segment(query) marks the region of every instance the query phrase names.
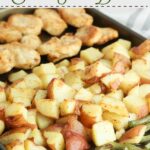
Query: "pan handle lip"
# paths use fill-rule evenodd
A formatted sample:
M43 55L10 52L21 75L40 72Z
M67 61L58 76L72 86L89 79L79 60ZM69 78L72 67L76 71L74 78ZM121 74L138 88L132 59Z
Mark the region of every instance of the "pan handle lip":
M16 2L16 0L12 0L13 3L17 5L20 5L24 3L25 1L26 0L22 0L22 2L18 2L20 3Z

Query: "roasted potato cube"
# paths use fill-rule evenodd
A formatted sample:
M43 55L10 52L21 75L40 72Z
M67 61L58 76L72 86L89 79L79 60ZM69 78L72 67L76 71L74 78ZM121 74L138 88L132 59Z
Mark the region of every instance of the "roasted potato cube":
M124 94L122 90L115 90L111 92L106 95L115 99L119 100L123 101L122 100L124 96Z
M39 128L40 130L41 128L41 130L46 128L50 125L54 123L54 120L43 115L38 112L37 115L37 124Z
M117 74L109 74L102 78L101 80L104 85L108 88L112 90L117 90L119 87L123 79L123 75L121 74L115 73Z
M65 74L64 78L64 82L71 87L76 90L78 90L84 86L84 82L82 80L80 75L75 72L70 72L66 74Z
M128 119L129 121L128 117L121 116L117 114L111 112L107 112L107 111L102 114L104 115L102 115L104 120L107 120L111 122L116 130L121 130L122 128L126 128L128 125Z
M50 149L57 150L64 150L65 148L65 144L64 139L62 134L58 132L49 131L45 131L43 134L44 136L47 140L46 139L47 145L48 145Z
M89 91L87 89L81 88L76 94L74 98L77 100L86 101L92 101L93 94Z
M85 26L88 26L92 24L93 23L93 19L92 16L91 16L85 12L85 9L81 8L74 8L76 9L72 8L66 8L68 9L64 8L59 8L58 11L63 19L69 24L78 28Z
M60 110L61 116L65 116L68 115L75 114L76 106L77 106L77 102L74 100L64 100L60 105Z
M35 101L36 108L38 112L39 112L43 115L47 117L53 118L54 119L58 119L59 117L59 106L56 100L46 99L43 99Z
M80 56L83 60L89 64L91 64L95 62L103 57L103 53L100 52L99 49L93 48L95 47L90 47L90 48L83 50L80 52Z
M109 111L110 112L115 113L122 116L128 116L128 111L125 105L122 101L116 99L108 96L104 96L102 100L100 101L100 105L105 111Z
M119 42L115 42L112 44L107 46L102 49L102 53L104 54L104 58L112 60L114 58L114 54L117 53L122 55L129 59L130 59L130 55L129 54L128 49L127 49Z
M129 112L137 114L138 118L142 118L147 115L148 115L149 111L148 110L148 105L145 99L135 95L129 95L123 99L123 101L127 108Z
M3 145L9 144L15 141L22 142L24 142L28 137L31 131L32 130L26 127L21 127L23 128L18 128L10 130L6 132L2 135L0 136L0 140L1 144L5 144Z
M0 136L2 134L5 129L5 124L3 120L0 120Z
M20 70L20 71L13 73L12 73L8 76L8 80L11 82L13 82L21 79L25 77L27 74L24 70Z
M67 67L71 64L70 63L69 60L65 59L61 61L54 66L58 67L56 68L64 66Z
M61 102L65 100L63 99L71 99L73 98L75 94L75 90L63 82L62 80L58 79L54 79L49 83L48 88L48 98L53 99L54 99L58 102L60 103Z
M6 149L9 150L25 150L23 141L22 143L17 141L13 141L12 143L6 145Z
M6 82L0 81L0 87L1 87L5 88L7 84Z
M93 141L96 146L100 146L114 141L116 140L116 137L112 123L108 121L100 121L102 122L95 123L92 127L92 137Z
M56 73L59 77L60 78L64 78L65 74L66 74L70 71L69 70L66 66L60 66L62 67L57 67L56 72Z
M25 150L48 150L46 148L42 146L38 146L31 141L30 140L26 140L24 143Z
M84 78L85 82L92 84L97 82L98 80L99 82L99 78L102 77L102 76L107 74L111 72L111 69L104 65L105 64L100 61L99 61L95 62L96 63L89 65L91 66L87 66L85 70L85 74Z
M6 101L6 97L5 88L0 86L0 102L2 102Z
M8 99L10 102L21 103L26 107L31 106L31 104L35 94L35 90L33 89L29 89L29 88L27 89L23 88L25 89L19 88L12 88L10 87L7 92L8 94Z
M81 110L80 119L83 125L89 128L91 128L93 124L94 124L101 121L102 119L102 109L100 105L92 104L83 104Z
M46 146L44 145L46 144L43 136L42 135L41 131L38 129L36 128L32 130L28 138L29 139L31 139L34 143L34 144L42 146Z
M92 103L96 104L100 104L100 101L103 99L104 95L105 94L96 94L98 95L93 95L92 99Z
M46 89L47 89L48 86L51 81L56 78L59 78L59 75L57 74L44 74L40 76L41 82L42 80L43 88Z
M125 132L125 129L121 129L121 130L116 131L116 139L119 140Z
M54 64L52 63L47 63L45 64L41 64L41 65L34 68L33 68L32 72L38 76L40 77L40 76L44 74L44 75L47 74L55 74L56 72L56 68Z
M80 58L74 58L70 60L72 61L71 62L69 68L70 71L83 70L85 70L85 64L84 60L83 60Z
M124 93L128 93L128 90L129 92L132 88L140 83L140 77L136 74L137 73L132 70L129 70L124 76L122 82L121 80L121 85L120 86Z
M52 9L43 9L39 8L41 9L36 9L34 13L34 14L40 18L41 18L41 19L43 23L43 29L50 34L56 36L60 35L67 27L67 24L65 22L60 16L57 12L56 10ZM52 19L49 19L50 18Z
M139 125L135 127L130 129L126 132L125 132L121 138L120 137L120 142L123 143L132 143L136 144L140 143L140 142L142 139L146 131L146 125Z
M100 94L101 92L101 86L97 83L94 84L87 88L92 94Z
M0 102L0 120L5 120L5 110L11 103L7 101L3 101L5 102Z
M131 48L131 41L123 39L118 39L118 41L117 42L121 44L123 46L128 50Z
M47 95L47 90L37 90L37 91L34 98L36 100L42 99L46 99Z

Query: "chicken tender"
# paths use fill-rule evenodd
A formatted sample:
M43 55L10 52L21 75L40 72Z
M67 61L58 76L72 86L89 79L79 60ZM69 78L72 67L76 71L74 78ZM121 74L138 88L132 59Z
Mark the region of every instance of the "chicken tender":
M55 10L51 9L36 9L35 11L35 15L41 18L43 22L43 29L49 33L49 34L57 36L61 34L62 34L63 31L67 28L67 24L65 22Z
M102 35L97 44L100 45L104 44L114 39L118 38L119 35L117 30L110 28L99 28L101 29L101 33Z
M71 57L75 55L80 51L82 44L81 40L76 37L72 35L67 34L63 36L60 39L55 37L52 37L50 40L43 44L38 48L38 52L42 55L48 55L49 60L55 62L64 58Z
M18 68L26 69L30 69L34 67L40 63L40 57L39 53L32 49L20 43L16 42L14 42L14 43L2 45L0 45L0 74L5 73L11 70L13 67Z
M11 16L8 19L8 24L13 26L17 28L20 32L26 35L26 34L30 34L39 35L41 32L43 25L42 20L39 18L33 15L23 14L15 14Z
M86 13L85 10L86 9L80 8L59 8L58 11L62 17L66 22L67 23L70 25L74 26L78 28L91 25L93 22L93 17Z
M39 37L35 35L26 35L22 37L21 42L23 44L35 50L41 45L41 41Z
M83 45L88 46L92 46L97 43L102 36L100 28L97 27L92 25L93 26L86 26L78 29L75 35L80 39L81 39L81 40L83 44Z
M82 40L83 44L83 45L88 46L93 46L94 44L101 45L106 43L118 37L118 32L116 30L109 28L100 28L92 25L90 26L86 26L78 29L75 35Z
M20 40L22 36L21 32L16 29L16 28L11 26L6 22L2 21L1 23L0 21L0 43L7 43L16 41Z

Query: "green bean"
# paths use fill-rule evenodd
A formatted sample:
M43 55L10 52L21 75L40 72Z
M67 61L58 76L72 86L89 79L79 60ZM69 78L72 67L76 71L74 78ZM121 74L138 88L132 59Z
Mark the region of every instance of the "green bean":
M150 149L150 143L149 143L145 145L145 148L148 150Z
M138 125L142 125L143 124L144 125L150 123L150 115L149 115L144 118L138 120L130 121L128 127L130 128L134 127Z
M146 127L146 132L150 130L150 123L146 124L147 128Z
M150 142L150 135L146 135L148 136L143 136L143 137L140 143L145 143Z

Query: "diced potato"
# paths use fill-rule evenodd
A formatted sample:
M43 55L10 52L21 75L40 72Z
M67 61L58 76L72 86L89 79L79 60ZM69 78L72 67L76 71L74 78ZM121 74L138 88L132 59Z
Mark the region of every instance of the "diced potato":
M56 69L56 75L57 73L60 78L64 78L65 74L67 74L69 71L67 67L65 66L61 66L57 68Z
M54 123L54 120L43 115L38 112L37 115L37 123L40 130L41 128L41 130L46 128L50 125Z
M110 112L104 112L103 115L103 119L106 120L110 121L113 125L116 130L121 130L122 128L126 128L128 125L128 117L121 116L117 114Z
M57 150L64 150L65 148L65 144L64 139L62 134L58 132L49 131L45 131L43 135L45 135L43 136L47 139L47 143L50 149Z
M48 86L48 98L53 99L55 99L58 103L62 103L61 102L65 100L63 99L71 99L73 98L75 94L75 90L63 82L62 80L58 79L53 79Z
M37 91L34 98L36 100L42 99L46 99L47 95L47 90L37 90Z
M59 78L59 75L57 74L44 74L40 76L40 78L43 84L43 88L46 89L47 89L49 83L55 78Z
M138 96L133 95L129 95L123 99L123 101L125 104L129 112L137 114L138 118L142 118L147 115L148 115L149 111L148 110L148 105L145 99L142 98Z
M41 131L38 129L36 128L32 130L28 138L29 139L31 139L34 143L34 144L42 146L46 146L44 145L46 144L43 136L42 135Z
M140 143L140 142L142 139L146 131L146 127L147 129L146 125L139 125L135 127L130 129L126 132L125 132L121 138L120 137L120 142L123 143L131 143L136 144Z
M7 92L8 94L8 99L10 102L21 103L26 107L31 106L31 103L33 99L35 94L35 90L33 89L25 88L27 89L23 88L24 89L20 88L12 88L10 87Z
M31 131L32 130L26 127L21 127L23 128L18 128L10 130L6 132L2 135L0 136L0 140L1 144L5 144L4 145L14 142L14 141L23 142L27 139Z
M47 117L54 118L54 119L58 119L59 117L59 106L56 100L46 99L43 99L35 101L35 104L38 112L39 112L43 115Z
M89 128L91 128L93 124L94 124L102 120L102 109L100 105L92 104L83 104L81 110L80 119L83 125Z
M70 71L83 70L85 70L85 62L80 58L74 58L70 60L72 61L71 62L69 68Z
M100 146L114 141L116 140L116 137L112 123L111 123L108 121L100 121L102 122L95 123L92 127L92 137L93 141L96 146Z
M80 56L83 60L89 64L91 64L103 57L103 54L99 51L100 50L92 47L89 48L84 50L83 49L80 53Z
M137 73L132 70L131 70L127 72L124 76L120 86L121 88L124 92L124 93L128 93L128 90L129 92L132 88L140 83L140 77L136 74Z
M101 86L97 83L94 84L87 88L92 94L100 94L101 92Z
M89 65L91 66L87 66L85 70L85 74L84 79L86 83L92 84L98 82L100 77L102 77L102 76L107 74L111 72L111 69L106 66L105 65L105 64L100 61L99 61L95 62L96 63Z
M22 143L17 141L13 141L12 143L6 145L6 149L9 150L25 150L23 141Z
M74 114L75 114L76 105L76 101L74 100L64 100L60 105L60 110L61 116L69 115Z
M75 72L70 72L66 74L65 74L64 78L64 82L68 85L72 87L74 89L78 90L84 86L84 83L81 78L80 75Z
M70 64L69 60L65 59L60 62L56 64L57 69L59 67L65 66L68 67Z
M33 73L40 77L41 75L50 74L55 74L56 72L56 68L54 64L52 63L47 63L45 64L41 64L40 66L33 68Z
M131 41L130 41L123 39L118 39L118 41L117 42L121 44L123 46L128 50L131 48Z
M5 128L5 124L3 120L0 120L0 136L2 134Z
M130 58L129 54L128 49L126 49L124 45L123 45L119 42L115 42L112 44L107 46L102 49L102 53L104 54L104 58L109 59L113 59L115 53L121 54L122 55L129 59Z
M124 96L124 94L122 90L115 90L107 94L107 96L111 97L118 100L122 100Z
M2 102L6 101L6 97L5 88L0 86L0 102Z
M119 140L125 132L125 129L121 129L121 130L116 131L116 139Z
M93 95L92 99L92 103L96 104L100 104L100 101L103 99L104 95L105 94L96 94L98 95Z
M27 74L24 70L22 70L12 73L8 76L8 80L11 82L13 82L24 78Z
M81 88L76 94L74 98L77 100L88 101L92 101L93 94L89 91L87 89Z
M27 115L28 111L27 110L24 106L23 104L17 103L13 103L9 105L5 110L5 119L6 125L13 128L17 127L26 126L24 125L29 126L29 123L27 121Z
M30 140L26 140L24 143L25 150L48 150L46 148L42 146L38 146L31 141Z
M120 85L122 80L123 80L123 75L121 74L115 73L117 74L109 74L101 79L102 83L110 89L115 90L117 90L118 89Z
M7 84L6 82L0 81L0 87L1 87L5 88Z
M37 127L36 118L37 113L36 109L28 109L27 118L27 122L32 125L32 126L36 128Z
M100 106L105 110L110 112L115 113L122 116L128 116L128 111L125 105L122 101L115 99L111 97L106 96L104 97L103 98L101 102L100 100Z

